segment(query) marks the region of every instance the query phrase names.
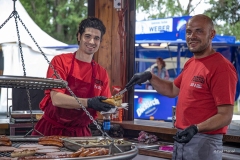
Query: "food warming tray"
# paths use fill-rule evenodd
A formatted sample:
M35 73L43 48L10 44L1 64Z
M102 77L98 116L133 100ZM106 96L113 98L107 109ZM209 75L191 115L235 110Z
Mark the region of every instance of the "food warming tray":
M106 138L98 136L93 136L95 137L75 137L63 138L64 144L65 147L71 150L77 150L81 148L82 147L86 148L95 147L100 147L109 148L111 142L110 142L109 138ZM131 146L134 144L131 142L129 142L122 139L114 139L114 144L120 149L124 152L127 151L131 150ZM121 152L114 146L111 148L113 153L117 153ZM122 143L119 143L120 142Z

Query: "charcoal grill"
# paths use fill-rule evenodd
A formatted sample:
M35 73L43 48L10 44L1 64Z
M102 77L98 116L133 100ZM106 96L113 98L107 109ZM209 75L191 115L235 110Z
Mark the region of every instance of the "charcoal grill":
M138 153L138 150L136 145L132 145L131 149L127 151L120 153L114 153L109 155L90 157L85 157L67 158L61 158L61 160L86 160L92 159L90 160L130 160L135 157ZM38 144L38 139L40 138L32 137L15 136L11 136L9 137L12 142L12 146L18 148L20 145L25 144ZM0 158L3 157L10 157L11 153L12 152L0 152ZM65 147L60 148L60 151L67 151L74 152L77 150L71 150L64 146ZM46 154L35 154L35 156L43 156ZM60 160L58 159L53 159L56 160ZM80 138L79 136L78 138Z

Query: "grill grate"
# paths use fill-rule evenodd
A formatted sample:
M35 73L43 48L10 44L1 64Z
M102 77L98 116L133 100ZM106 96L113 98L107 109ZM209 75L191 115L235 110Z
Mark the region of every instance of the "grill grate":
M3 75L5 76L0 76L0 87L8 88L12 88L29 89L43 89L41 90L56 88L66 88L67 84L67 82L63 80L58 79L44 78L33 77L21 76L13 76Z
M39 143L36 142L29 142L19 141L15 141L13 142L12 143L12 147L16 147L17 148L21 145L37 144ZM12 152L0 152L0 157L10 157ZM67 147L63 147L59 149L61 150L59 151L68 151L73 152L73 151L66 148ZM46 154L35 154L35 156L43 156Z

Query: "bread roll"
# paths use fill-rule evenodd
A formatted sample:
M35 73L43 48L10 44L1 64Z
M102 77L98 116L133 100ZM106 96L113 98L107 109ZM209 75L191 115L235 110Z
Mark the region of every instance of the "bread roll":
M101 101L109 104L110 104L114 106L120 107L122 103L122 101L123 95L116 95L118 96L114 96L105 100L103 100Z

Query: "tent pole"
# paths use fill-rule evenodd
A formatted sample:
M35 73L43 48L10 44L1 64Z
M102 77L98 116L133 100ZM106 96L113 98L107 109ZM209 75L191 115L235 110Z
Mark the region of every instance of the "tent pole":
M15 8L16 4L15 6L16 3L16 0L13 0L13 4L14 2L13 7L13 11L16 11L16 6Z
M181 51L181 47L180 43L178 44L177 53L178 53L177 58L177 77L180 73L180 69L181 71L180 65Z

